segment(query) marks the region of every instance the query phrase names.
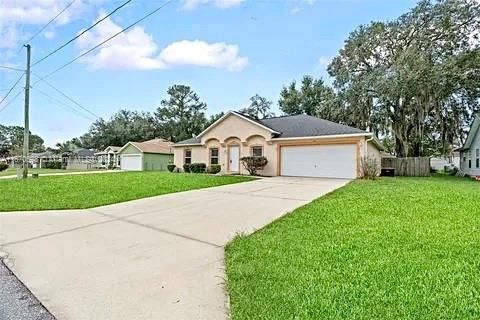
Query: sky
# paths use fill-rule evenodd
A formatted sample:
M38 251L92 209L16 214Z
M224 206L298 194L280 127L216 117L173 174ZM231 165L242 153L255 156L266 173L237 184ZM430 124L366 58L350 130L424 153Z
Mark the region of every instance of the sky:
M121 109L153 112L158 108L169 86L176 84L189 85L208 106L207 115L248 106L250 96L260 94L273 102L273 111L279 115L278 100L282 87L294 80L298 81L306 74L332 82L326 71L328 64L342 47L350 32L362 24L393 19L415 6L416 1L398 0L172 0L156 13L103 46L48 77L47 81L76 102L72 102L48 85L38 79L50 73L165 3L163 0L133 0L127 5L67 46L38 64L34 64L127 0L75 0L71 6L33 39L29 40L73 0L0 0L0 65L25 69L26 51L22 46L28 40L32 47L32 78L30 127L32 132L41 136L48 147L86 133L96 116L106 119ZM0 104L0 125L23 125L23 96L24 78L4 102ZM0 68L0 101L22 73Z

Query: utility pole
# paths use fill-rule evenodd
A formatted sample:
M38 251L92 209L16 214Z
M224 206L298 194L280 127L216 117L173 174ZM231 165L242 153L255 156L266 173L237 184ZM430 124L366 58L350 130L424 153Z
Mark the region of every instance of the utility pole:
M22 179L26 179L28 175L28 167L29 145L29 133L30 135L29 126L29 111L30 89L30 75L31 53L31 46L29 44L25 45L27 51L27 55L26 78L25 90L24 109L24 130L23 153L23 170Z

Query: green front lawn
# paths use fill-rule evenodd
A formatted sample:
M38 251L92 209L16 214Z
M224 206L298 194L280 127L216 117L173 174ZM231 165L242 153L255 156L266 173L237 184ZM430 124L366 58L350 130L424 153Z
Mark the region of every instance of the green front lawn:
M379 181L356 181L299 209L250 236L237 238L227 247L226 254L228 285L231 301L231 311L233 320L248 319L393 319L480 319L480 183L463 178L447 177L426 178L386 178Z
M120 173L110 173L64 176L51 176L25 180L0 180L0 211L60 209L88 208L170 193L223 185L247 181L253 178L238 176L219 176L203 174L178 174L167 172L122 172Z
M94 171L92 170L72 170L52 169L29 169L28 172L29 176L33 173L45 174L48 173L48 174L53 173L64 173L77 172ZM4 171L0 171L0 177L5 176L16 176L17 174L17 168L9 168Z

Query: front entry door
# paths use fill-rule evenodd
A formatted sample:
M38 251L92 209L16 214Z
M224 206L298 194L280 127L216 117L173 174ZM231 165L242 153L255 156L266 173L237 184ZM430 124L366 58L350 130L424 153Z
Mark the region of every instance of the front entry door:
M232 172L238 172L240 171L239 164L240 166L239 159L240 154L239 149L240 149L239 146L230 146L229 149L229 171Z

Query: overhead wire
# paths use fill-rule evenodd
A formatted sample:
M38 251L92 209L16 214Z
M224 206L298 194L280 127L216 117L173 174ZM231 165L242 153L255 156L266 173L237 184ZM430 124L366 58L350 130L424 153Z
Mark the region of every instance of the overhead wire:
M41 77L34 73L31 73L36 77L41 79L38 80L44 83L51 88L68 100L73 103L80 108L97 119L97 118L101 118L101 117L86 107L81 104L71 97L64 92L53 85L48 81L44 79L41 78Z
M95 119L82 113L78 110L71 106L65 103L60 100L53 97L47 93L42 90L41 90L36 87L31 88L36 92L39 93L44 96L58 104L60 106L68 108L71 111L77 115L82 117L91 121L95 121Z
M9 66L1 65L0 64L0 69L3 69L16 71L21 72L25 72L25 70Z
M25 73L22 73L22 74L13 85L8 91L4 97L0 100L0 105L1 105L13 90L18 84L23 77Z
M100 43L66 63L44 76L39 80L37 82L45 79L49 77L70 65L81 58L107 43L121 34L126 31L138 24L162 9L166 6L175 0L166 0L163 4L142 17L123 29L113 35Z
M49 21L32 36L26 41L23 43L27 44L40 34L42 32L52 23L56 20L65 12L71 7L76 0L73 0L65 6L58 14ZM17 54L20 52L23 47L23 45L21 46L17 52Z
M97 21L92 25L85 29L74 37L58 47L58 48L52 51L43 57L32 64L32 67L40 63L59 51L68 45L76 40L84 34L89 31L109 17L128 4L134 0L128 0L123 3L119 6L117 7L105 16L99 20Z
M4 110L18 98L22 92L23 91L20 91L11 98L13 99L10 99L7 103L2 106L0 106L0 112L2 112Z

